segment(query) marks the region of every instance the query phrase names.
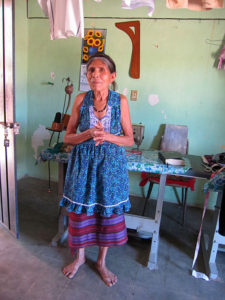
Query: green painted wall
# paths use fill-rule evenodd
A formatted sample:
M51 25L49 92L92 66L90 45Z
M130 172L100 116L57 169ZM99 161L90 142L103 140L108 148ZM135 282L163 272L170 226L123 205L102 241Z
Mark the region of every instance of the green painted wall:
M155 20L147 17L147 8L141 8L133 11L120 9L121 0L105 0L99 3L84 0L85 27L102 28L107 29L106 52L113 57L117 65L117 78L118 90L122 93L127 89L129 98L131 89L138 90L138 102L129 101L132 123L142 122L145 126L145 138L142 145L143 149L157 148L161 125L167 123L188 125L189 131L189 153L200 155L222 152L221 145L225 145L225 120L224 116L225 106L225 71L216 69L218 55L222 45L225 41L225 21L201 20L182 20L182 18L225 18L225 9L205 12L194 12L186 10L168 10L165 6L165 0L158 3L153 17L164 18L175 17L181 20ZM73 98L78 93L81 53L81 39L73 38L50 41L49 32L49 24L47 19L34 19L24 20L24 12L20 14L24 24L17 30L17 34L21 34L23 27L27 26L28 34L28 41L27 48L21 55L27 63L27 68L17 61L16 68L20 67L24 70L23 79L28 78L23 90L28 92L21 104L27 108L27 126L18 143L18 147L26 142L26 161L18 162L21 174L42 178L47 178L47 164L35 165L34 154L31 144L31 137L40 124L50 126L57 111L62 111L65 83L61 80L69 75L74 84ZM125 18L134 17L141 22L141 74L140 79L132 79L128 73L131 55L131 43L129 37L122 31L115 27L115 23L129 21ZM143 191L139 188L140 174L131 173L130 178L130 194L141 195ZM189 195L189 203L199 205L202 201L203 194L202 189L204 182L200 182L197 187L197 191ZM29 4L29 17L42 17L43 15L36 2L32 0ZM152 94L157 94L160 102L154 106L149 106L148 97ZM57 165L52 162L52 181L57 179ZM55 72L54 87L45 83L51 81L50 73ZM168 190L165 200L174 201L174 195ZM208 43L206 39L217 40L216 45ZM90 17L108 17L112 17L108 19L94 19ZM19 9L24 10L24 5L20 4ZM48 145L48 140L40 149Z

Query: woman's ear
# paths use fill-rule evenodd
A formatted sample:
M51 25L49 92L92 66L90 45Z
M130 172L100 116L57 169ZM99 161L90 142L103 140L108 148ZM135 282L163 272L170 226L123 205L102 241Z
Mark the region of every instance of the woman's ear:
M114 72L112 73L111 74L111 84L116 78L116 73Z

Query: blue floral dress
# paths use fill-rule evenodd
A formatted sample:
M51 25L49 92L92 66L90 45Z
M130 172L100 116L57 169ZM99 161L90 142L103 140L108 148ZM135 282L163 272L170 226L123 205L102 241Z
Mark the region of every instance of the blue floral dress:
M124 147L119 146L109 142L105 142L101 145L95 146L93 138L74 146L68 164L64 188L64 195L59 205L65 206L69 212L73 212L77 214L85 213L89 216L98 213L102 216L109 217L114 214L121 214L128 211L130 207L128 184L128 177L127 162ZM107 109L106 115L100 120L105 130L115 135L121 135L121 125L120 94L116 92L109 90ZM93 127L99 119L95 116L93 108L93 92L89 91L85 96L80 111L80 116L79 129L81 132Z

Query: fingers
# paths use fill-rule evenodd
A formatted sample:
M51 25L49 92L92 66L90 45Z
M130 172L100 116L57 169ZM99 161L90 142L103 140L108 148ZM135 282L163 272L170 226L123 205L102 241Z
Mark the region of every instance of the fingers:
M92 139L96 142L95 146L98 146L99 144L103 144L105 139L104 135L98 135L100 136L96 136Z
M93 133L93 138L98 137L99 137L103 136L105 132L104 129L104 128L100 121L98 121L94 127L93 130L94 128Z
M104 132L104 128L102 126L102 128L98 125L95 126L89 129L91 134L92 139L93 138L99 135L100 132Z
M96 141L95 146L101 145L105 142L101 141L103 142L97 142Z
M104 130L104 129L102 130L98 130L94 132L94 135L93 140L97 143L94 145L98 146L99 144L103 144L103 143L105 139L105 134L106 134Z
M102 123L98 120L98 121L95 126L96 129L99 129L104 130Z
M95 142L95 146L102 145L104 143L104 139L100 137L97 137L93 139L96 143Z
M104 127L103 126L101 122L99 121L98 121L93 129L92 134L93 139L96 143L95 146L96 146L100 145L104 143L105 135Z
M105 131L103 130L94 130L92 134L93 139L98 138L103 138L105 134Z

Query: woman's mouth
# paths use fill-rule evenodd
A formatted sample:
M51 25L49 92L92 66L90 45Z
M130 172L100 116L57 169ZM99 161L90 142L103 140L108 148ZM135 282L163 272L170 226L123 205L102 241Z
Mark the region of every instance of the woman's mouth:
M91 83L96 84L100 84L101 82L102 81L98 81L92 80Z

